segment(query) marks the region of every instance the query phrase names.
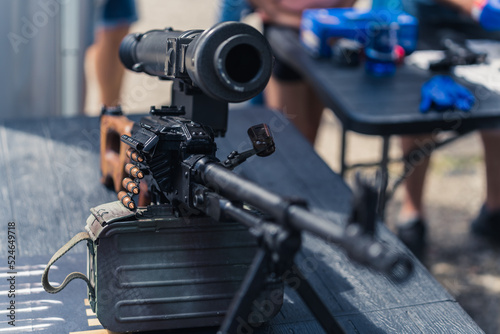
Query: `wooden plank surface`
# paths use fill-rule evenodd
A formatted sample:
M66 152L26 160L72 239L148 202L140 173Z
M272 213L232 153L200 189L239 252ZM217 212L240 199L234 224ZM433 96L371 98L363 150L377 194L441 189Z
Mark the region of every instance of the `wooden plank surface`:
M23 295L23 302L34 305L42 300L51 300L63 303L66 307L54 306L45 311L32 311L19 316L21 320L61 317L63 324L54 322L51 333L64 333L96 329L88 326L83 300L86 296L84 282L70 283L70 289L54 296L40 290L38 267L49 260L52 254L75 234L83 230L89 208L115 199L115 194L99 184L98 119L81 117L68 119L52 119L6 122L0 125L0 165L8 180L0 186L2 226L12 219L17 223L20 263L33 273L24 283L29 289L38 289L36 294ZM324 302L348 333L455 332L478 333L482 332L450 296L420 264L416 264L415 275L405 284L397 285L380 274L349 261L346 256L337 246L328 244L312 236L304 235L303 248L296 258L297 265L303 270ZM351 192L338 175L334 174L282 115L259 109L249 110L233 110L230 114L230 124L227 136L217 140L221 160L234 148L241 151L251 146L245 132L249 126L263 122L270 124L275 136L277 151L273 156L266 158L252 158L235 170L244 176L281 195L305 198L315 211L339 223L344 223L349 213ZM258 333L322 333L321 328L294 290L287 288L283 308L270 324L254 331ZM55 271L51 281L58 282L71 270L85 271L85 245L72 251ZM380 233L383 240L396 249L406 250L389 231L382 227ZM5 228L1 228L0 249L6 248ZM206 329L196 333L213 333L215 329ZM0 329L5 328L5 323L0 321ZM5 290L5 286L0 283L0 289Z
M114 195L99 183L99 137L92 137L99 125L97 118L80 118L71 119L49 119L19 122L13 121L6 122L2 128L4 135L2 139L3 156L2 160L6 166L9 180L7 193L10 202L12 219L16 220L19 230L19 252L21 256L46 255L55 252L61 245L61 241L70 239L73 235L82 230L90 208L104 202L114 200Z

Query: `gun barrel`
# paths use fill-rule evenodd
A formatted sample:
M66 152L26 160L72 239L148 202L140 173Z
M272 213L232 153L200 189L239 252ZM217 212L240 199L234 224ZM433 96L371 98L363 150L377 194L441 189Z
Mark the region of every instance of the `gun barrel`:
M246 202L260 210L272 215L278 222L287 222L298 231L307 231L329 242L333 242L342 246L353 260L367 265L384 273L396 281L401 281L406 279L412 271L412 261L405 255L391 251L384 245L372 238L363 234L358 226L354 224L346 228L327 219L310 212L307 208L299 204L294 204L256 184L241 177L217 163L206 163L201 170L201 179L204 184L230 199L236 199Z
M250 99L262 91L270 78L272 66L272 56L271 49L266 39L256 30L248 25L236 22L223 22L207 30L174 31L170 29L149 31L143 34L132 34L125 37L120 46L120 58L125 67L138 72L142 72L165 79L180 79L190 81L207 95L215 99L227 102L240 102Z
M308 231L320 237L329 242L335 243L339 245L346 251L350 258L359 263L364 264L385 274L395 281L400 282L405 280L409 277L413 270L413 265L409 257L405 255L391 250L386 246L375 239L363 233L361 226L357 224L351 224L344 228L299 206L290 206L288 210L289 219L293 226L299 229Z

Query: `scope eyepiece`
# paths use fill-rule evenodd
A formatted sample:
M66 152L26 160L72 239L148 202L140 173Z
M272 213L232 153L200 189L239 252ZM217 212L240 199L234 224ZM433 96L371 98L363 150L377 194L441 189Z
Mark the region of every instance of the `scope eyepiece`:
M236 22L222 22L207 30L174 31L170 29L149 31L143 34L131 34L125 37L120 46L120 58L125 67L138 72L142 72L165 79L181 79L189 84L198 87L209 97L226 102L242 102L255 96L263 90L270 78L272 67L272 53L268 42L257 30L245 24Z
M265 37L252 27L241 23L231 22L224 22L205 31L193 41L186 51L186 67L190 77L207 95L212 96L217 95L231 102L240 102L248 99L256 95L264 89L270 77L272 68L272 55L270 47Z
M135 51L136 46L142 35L140 34L129 34L123 39L120 45L119 52L119 57L121 61L125 68L132 70L135 64L139 63L136 58Z

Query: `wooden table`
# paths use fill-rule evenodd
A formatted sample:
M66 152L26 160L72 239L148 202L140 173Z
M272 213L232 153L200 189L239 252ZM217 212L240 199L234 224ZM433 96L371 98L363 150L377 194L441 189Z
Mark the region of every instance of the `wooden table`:
M75 234L83 230L90 208L116 199L114 194L99 183L99 124L97 118L76 117L0 122L0 169L4 176L0 189L0 210L1 214L0 246L2 250L1 295L0 303L5 311L9 301L7 297L7 231L9 222L15 222L17 239L16 250L16 328L9 326L5 317L0 322L0 331L10 329L19 332L34 331L54 334L65 333L105 333L85 302L86 288L83 281L74 281L60 294L51 295L42 290L40 281L41 271L54 252ZM346 333L440 333L445 332L478 333L482 332L451 296L438 284L420 263L415 263L415 274L404 284L397 285L382 275L349 261L341 249L305 234L303 248L295 259ZM278 149L273 156L266 158L252 158L236 170L244 176L282 195L304 197L319 212L338 222L344 222L350 210L351 192L339 176L334 174L283 116L263 109L231 110L227 137L218 140L220 158L234 149L242 150L250 145L245 130L253 124L265 122L272 127ZM268 326L259 329L254 333L321 333L322 329L294 291L287 288L283 308ZM57 263L51 272L50 281L58 284L71 271L85 271L86 265L85 245L79 245ZM380 229L380 237L397 250L406 251L403 245L383 225ZM198 330L194 333L215 333L214 328Z

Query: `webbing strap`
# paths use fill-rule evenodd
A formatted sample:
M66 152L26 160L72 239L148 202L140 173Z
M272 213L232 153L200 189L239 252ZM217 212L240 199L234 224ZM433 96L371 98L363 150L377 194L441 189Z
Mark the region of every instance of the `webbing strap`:
M70 250L77 244L82 241L87 240L93 241L90 237L89 233L85 232L81 232L77 234L54 254L47 265L43 273L42 278L42 285L45 290L49 293L55 294L59 292L64 289L69 282L75 279L82 279L88 284L89 290L92 295L94 294L94 289L91 284L87 276L79 272L74 272L68 275L64 280L58 287L54 287L49 283L48 276L50 268L55 262Z

